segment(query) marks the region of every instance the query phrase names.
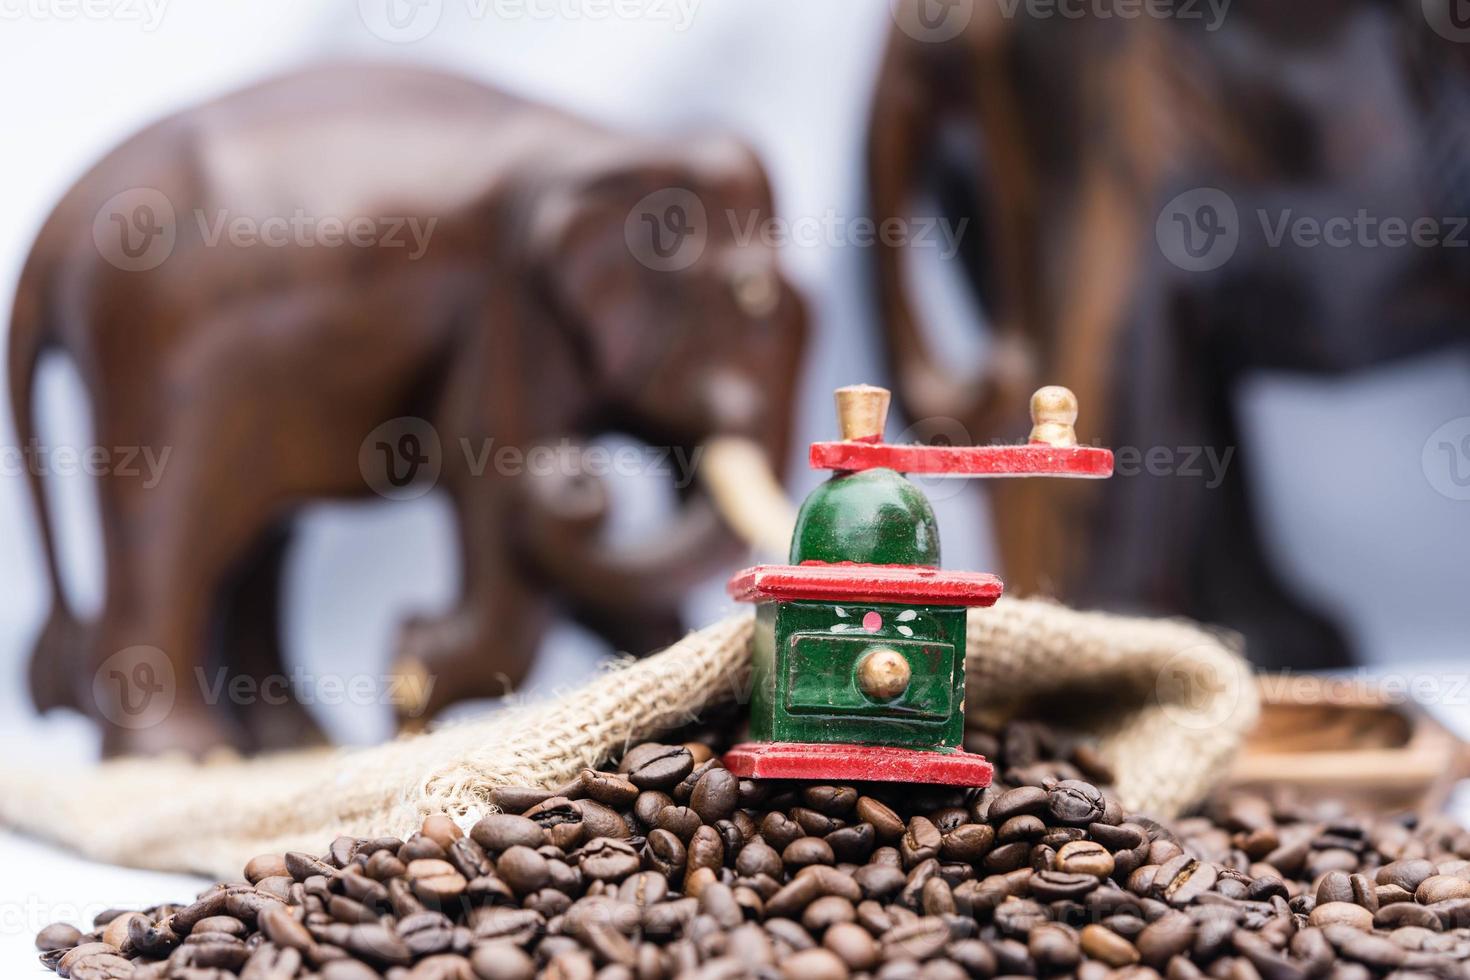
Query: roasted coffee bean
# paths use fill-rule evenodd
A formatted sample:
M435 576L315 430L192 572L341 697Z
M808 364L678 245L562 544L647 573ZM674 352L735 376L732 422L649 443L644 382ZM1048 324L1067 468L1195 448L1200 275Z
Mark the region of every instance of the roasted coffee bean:
M896 867L880 864L869 864L856 870L853 876L855 882L861 889L865 897L873 899L884 899L897 893L905 885L906 877L902 870Z
M523 845L516 845L505 850L495 862L495 869L500 878L504 880L516 894L525 895L544 887L550 880L550 869L547 859L539 852ZM413 872L414 865L410 865L410 876Z
M1106 804L1102 791L1091 784L1080 780L1068 779L1062 781L1047 794L1047 811L1054 820L1065 825L1085 826L1099 820L1104 815Z
M739 796L738 779L726 769L716 766L705 771L696 782L690 794L690 806L706 824L729 818L735 810Z
M452 954L436 954L417 961L408 975L408 980L477 980L470 961L464 957Z
M546 842L565 851L573 849L585 839L586 833L580 803L560 795L547 799L527 810L524 816L544 829L546 836Z
M192 931L203 934L220 933L244 939L249 931L245 923L240 920L230 916L214 916L201 920L194 924ZM173 925L177 926L179 917L175 916L171 921Z
M35 944L38 950L45 951L60 949L69 949L80 944L82 940L82 934L78 929L64 923L54 923L40 930L36 937Z
M639 788L628 779L617 774L601 772L591 769L585 769L579 774L578 781L585 796L597 802L616 809L623 809L633 804L640 792Z
M308 854L297 852L291 852L284 855L284 864L288 875L298 882L302 882L315 875L319 875L329 879L336 875L336 870L326 863Z
M1162 969L1173 956L1185 954L1195 939L1195 927L1188 915L1177 911L1169 911L1146 926L1139 935L1135 943L1143 962L1156 969Z
M674 834L687 844L703 823L699 815L692 809L686 806L668 805L661 810L657 818L657 826Z
M1318 905L1334 902L1353 902L1352 886L1349 876L1345 871L1335 870L1324 875L1318 885L1316 893L1316 901Z
M855 803L854 809L856 818L873 826L879 840L885 842L892 842L902 835L905 829L904 821L888 806L877 800L867 796L861 796Z
M578 865L584 877L590 881L619 882L639 871L641 864L637 849L627 841L605 838L599 838L591 841L581 849Z
M263 855L252 859L246 865L244 869L244 878L253 885L266 877L289 876L290 872L282 855Z
M778 810L774 810L767 813L760 822L760 835L773 847L780 851L797 839L806 835L804 830L784 813Z
M871 824L859 823L854 825L836 830L826 835L824 839L832 849L837 862L858 864L866 861L876 845L877 836Z
M794 869L816 864L829 865L835 863L835 856L831 847L825 840L815 837L802 837L790 843L782 852L782 860L789 867Z
M905 924L896 925L879 937L885 959L904 959L925 960L940 953L952 937L948 924L943 919L932 917L922 917Z
M1374 880L1380 885L1394 885L1412 894L1425 880L1437 874L1437 870L1432 862L1421 859L1394 861L1378 869Z
M1352 902L1365 908L1370 912L1376 912L1378 908L1376 888L1370 876L1360 873L1355 873L1349 876L1349 880L1352 890Z
M613 809L594 800L576 800L575 806L582 818L582 826L585 839L589 840L600 837L619 839L625 839L632 835L627 821Z
M660 813L665 807L674 805L674 801L668 794L654 790L648 790L640 793L634 803L633 810L636 820L645 831L657 826L657 820Z
M991 874L1004 874L1022 868L1028 861L1031 848L1027 842L1021 841L994 847L981 861L984 872Z
M1047 811L1048 795L1046 791L1037 786L1022 786L1000 794L990 803L986 820L991 824L997 826L1014 816L1025 814L1039 815Z
M935 858L938 854L942 843L942 835L934 823L925 817L916 815L910 819L906 829L899 842L899 852L905 867L911 867L923 861Z
M122 956L110 953L97 953L80 959L70 967L70 976L76 980L131 980L135 972L134 964Z
M1084 874L1099 878L1106 878L1113 873L1115 866L1114 858L1104 846L1095 842L1086 840L1075 840L1062 845L1057 852L1056 868L1059 872Z
M471 828L471 838L487 852L497 854L514 846L537 848L546 843L545 830L537 823L523 816L501 813L487 815Z
M804 805L833 817L845 817L853 810L858 800L858 793L854 787L839 785L812 785L804 788L801 792L801 798Z
M724 862L724 844L716 830L709 826L701 826L693 834L687 847L686 874L691 870L703 868L713 870L720 868Z
M1134 849L1145 843L1145 836L1143 830L1135 824L1125 823L1114 826L1098 823L1093 823L1087 828L1089 837L1113 853Z
M1044 871L1034 874L1030 880L1030 890L1038 899L1048 902L1081 899L1098 886L1099 879L1095 875L1084 873L1072 873L1059 871Z
M1163 866L1154 881L1153 886L1161 898L1175 906L1184 906L1192 903L1214 886L1218 878L1218 870L1212 863L1181 856L1185 860L1181 866L1176 859Z
M879 961L880 946L866 930L853 922L836 922L828 927L822 938L822 945L840 958L848 969L855 971L871 970Z
M429 817L410 839L338 837L319 858L302 852L252 859L243 880L213 887L188 906L102 913L88 932L52 926L36 938L43 965L76 976L122 980L283 980L300 975L322 980L529 980L536 975L611 980L860 974L884 980L1038 975L1075 980L1374 980L1449 980L1470 963L1470 837L1439 818L1342 817L1314 804L1286 804L1233 795L1169 826L1123 810L1093 778L1106 769L1067 739L1029 722L967 733L966 742L986 745L1003 777L987 790L879 785L864 797L854 785L768 783L734 777L704 742L634 746L613 773L588 768L557 790L495 790L490 798L506 812L486 815L465 836L448 817Z
M1443 927L1437 913L1426 907L1409 901L1395 903L1380 907L1379 911L1372 917L1373 926L1380 929L1392 930L1404 927L1414 927L1438 931Z
M454 841L464 836L462 830L450 817L441 814L428 816L421 825L420 833L436 843L447 852ZM363 842L349 838L339 838L339 841L346 841L339 856L338 844L334 841L333 856L340 861L339 867L345 867L351 860Z
M781 964L781 976L795 980L846 980L849 974L848 968L843 960L836 954L830 950L822 948L810 948L794 954Z
M262 944L251 953L240 975L243 980L288 980L297 976L303 965L303 955L296 949L281 949L267 942Z
M1450 874L1437 874L1423 880L1415 891L1415 900L1425 906L1448 900L1470 898L1470 879Z
M1079 963L1082 951L1076 933L1068 926L1056 923L1046 923L1033 928L1028 937L1028 951L1038 968L1047 973L1058 973L1074 969Z
M1401 965L1406 954L1402 948L1390 940L1350 926L1333 925L1323 928L1324 935L1342 956L1371 968L1385 971L1395 969Z
M780 854L760 837L743 846L737 857L735 866L736 872L745 877L752 878L763 874L776 879L783 873L783 863Z
M1130 941L1102 925L1090 924L1083 927L1080 933L1080 944L1083 951L1089 956L1113 968L1122 968L1134 965L1140 961L1140 953Z
M1008 819L995 830L996 841L1001 844L1007 844L1019 841L1031 842L1039 840L1047 831L1047 827L1038 816L1023 814Z
M380 975L373 969L358 961L343 959L334 959L324 964L320 972L321 980L376 980Z
M623 761L631 766L622 771L632 783L641 790L652 789L666 790L675 786L692 771L694 764L693 758L689 750L681 746L666 746L647 744L632 750Z
M992 847L996 838L995 829L988 824L963 823L944 833L941 839L939 851L940 856L946 860L973 864L982 858Z
M815 936L821 935L826 929L837 923L849 923L854 921L856 916L855 907L851 901L842 897L831 895L825 895L816 899L804 909L801 919L802 925Z
M1340 902L1331 902L1317 905L1308 916L1311 925L1321 928L1337 925L1349 926L1359 929L1372 929L1374 914L1361 906L1352 903Z
M821 895L821 885L814 876L798 876L784 885L766 901L765 907L768 918L798 918L808 905Z
M294 949L303 952L312 951L316 945L314 938L307 929L286 906L282 906L264 909L258 917L257 922L259 929L271 943L278 947Z
M682 874L686 866L687 858L687 850L683 842L674 834L668 830L656 829L649 833L645 846L645 853L650 866L667 877Z

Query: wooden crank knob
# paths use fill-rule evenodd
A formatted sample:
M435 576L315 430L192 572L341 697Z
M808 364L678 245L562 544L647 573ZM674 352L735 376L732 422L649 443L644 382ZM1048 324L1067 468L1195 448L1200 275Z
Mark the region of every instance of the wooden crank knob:
M888 389L869 385L854 385L836 389L835 393L841 438L848 441L882 442L886 419L891 397Z
M1029 438L1029 443L1039 443L1060 447L1071 447L1077 445L1075 425L1078 415L1078 404L1075 394L1066 387L1052 385L1040 388L1031 396L1030 411L1033 426Z

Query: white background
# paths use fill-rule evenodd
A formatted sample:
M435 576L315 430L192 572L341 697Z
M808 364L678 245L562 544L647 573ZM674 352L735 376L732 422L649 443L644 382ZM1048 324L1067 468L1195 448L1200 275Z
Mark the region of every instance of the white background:
M390 1L412 16L408 0L287 0L160 0L162 19L154 25L138 0L0 0L0 308L8 309L24 254L50 207L85 168L119 140L163 114L287 67L337 56L407 59L461 71L622 126L652 130L730 127L754 141L773 174L780 209L787 217L864 214L860 159L877 58L891 22L885 0L683 0L687 24L674 4L632 4L651 13L643 18L577 16L577 0L475 4L475 0L422 0L419 18L439 11L437 26L419 41L395 44L372 33ZM1279 566L1307 593L1346 620L1365 657L1382 665L1465 660L1470 504L1434 493L1420 463L1425 439L1443 422L1470 414L1470 360L1452 356L1344 379L1254 378L1241 394L1247 425L1242 454L1252 453ZM443 607L454 593L454 560L446 510L432 497L406 504L322 504L305 517L291 562L288 634L292 657L310 671L347 663L368 671L387 663L392 626L406 611ZM22 479L0 476L0 732L6 764L77 765L95 753L95 738L79 718L35 718L24 698L24 655L48 601ZM27 974L33 931L54 918L82 919L100 907L175 900L191 889L184 880L93 867L31 843L0 836L0 967L6 975ZM815 313L797 444L831 434L830 389L855 380L884 381L874 350L865 254L852 246L790 248L783 259ZM84 477L54 481L67 585L82 608L96 608L100 586L92 510ZM993 567L979 489L969 488L938 504L951 567ZM40 390L46 443L87 444L84 395L64 365L49 365ZM548 638L538 686L573 677L606 652L568 627ZM322 718L339 740L366 743L387 734L386 712L365 709ZM948 280L931 272L925 286L950 325L974 316ZM691 600L691 619L701 623L725 608L717 581ZM817 477L794 468L792 493L803 493ZM6 412L0 442L14 444Z

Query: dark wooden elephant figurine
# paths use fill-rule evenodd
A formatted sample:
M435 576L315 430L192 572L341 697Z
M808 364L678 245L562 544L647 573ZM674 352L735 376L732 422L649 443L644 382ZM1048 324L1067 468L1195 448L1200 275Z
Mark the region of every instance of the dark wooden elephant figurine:
M1046 17L978 0L949 7L971 13L963 31L941 42L895 28L876 91L868 150L875 220L911 214L923 190L932 192L946 216L972 219L961 261L989 322L989 352L968 374L939 356L907 283L908 254L893 246L876 250L882 325L900 403L912 418L957 418L978 441L1024 432L1025 421L1005 415L1041 378L1072 387L1083 407L1080 436L1135 453L1167 449L1177 469L1185 458L1230 459L1217 481L1143 470L1100 485L998 486L991 491L1007 582L1022 591L1053 590L1074 601L1186 614L1239 629L1258 663L1320 668L1346 663L1351 653L1337 625L1288 587L1275 570L1248 485L1256 461L1243 453L1235 398L1240 379L1261 369L1334 375L1465 342L1470 300L1463 248L1314 247L1273 237L1282 219L1352 217L1361 209L1404 218L1470 214L1470 87L1465 46L1434 30L1418 0L1314 0L1284 5L1263 0L1177 5L1188 17ZM1232 254L1215 269L1190 255L1222 230L1213 189L1234 208ZM1175 242L1184 220L1196 238Z
M406 68L358 65L317 69L278 78L161 121L124 143L77 183L46 223L23 270L10 333L11 398L23 446L33 435L31 384L37 358L54 347L74 357L90 394L98 445L168 449L160 479L111 474L99 481L107 597L98 621L81 623L61 592L39 477L31 480L56 601L30 665L36 705L85 707L105 724L109 751L276 747L317 738L314 722L293 698L214 703L194 677L214 663L259 680L283 672L278 593L293 514L312 499L417 493L427 479L447 491L459 520L463 599L446 617L405 624L396 676L425 681L400 708L426 717L453 700L502 694L524 677L549 616L562 608L622 649L643 654L681 634L676 602L686 587L741 551L688 468L714 435L750 439L778 470L786 456L793 391L806 329L803 308L768 247L733 232L771 214L771 192L758 159L731 138L634 138L454 76ZM623 433L669 454L642 457L680 480L669 526L629 546L601 534L610 504L588 443L603 433ZM156 686L173 672L172 709L146 725L128 724L126 679ZM140 646L164 661L107 669L125 683L112 692L98 666Z

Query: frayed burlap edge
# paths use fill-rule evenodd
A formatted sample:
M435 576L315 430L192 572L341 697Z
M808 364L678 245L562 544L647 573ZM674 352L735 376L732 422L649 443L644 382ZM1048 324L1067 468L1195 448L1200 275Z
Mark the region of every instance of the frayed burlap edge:
M751 615L742 612L692 634L660 654L608 671L561 699L522 706L367 749L291 753L251 760L197 764L181 759L120 760L82 773L0 772L0 822L97 860L161 870L192 871L229 880L252 855L298 850L318 853L336 836L406 835L429 813L445 812L468 821L487 807L490 790L501 785L553 786L623 750L695 719L707 706L748 696ZM1126 805L1168 817L1199 798L1224 770L1258 710L1247 667L1222 639L1190 624L1077 612L1045 601L1004 599L991 609L971 612L967 694L972 709L1011 707L1048 699L1053 710L1078 700L1074 721L1086 721L1101 737L1101 750L1117 771L1117 789Z

